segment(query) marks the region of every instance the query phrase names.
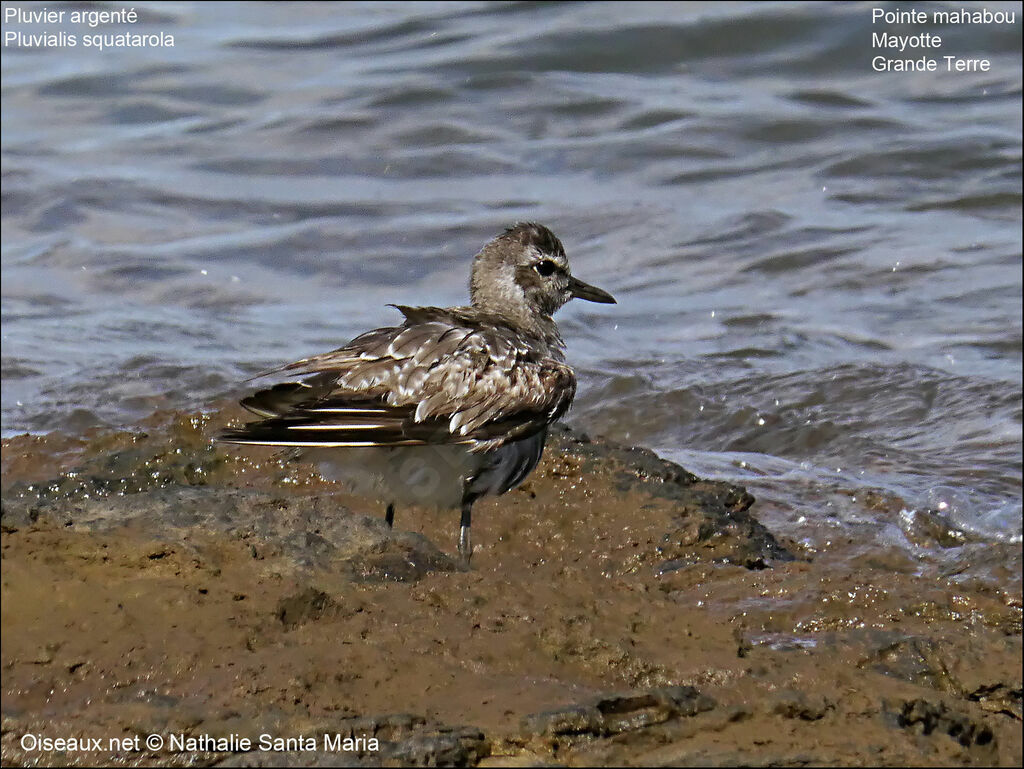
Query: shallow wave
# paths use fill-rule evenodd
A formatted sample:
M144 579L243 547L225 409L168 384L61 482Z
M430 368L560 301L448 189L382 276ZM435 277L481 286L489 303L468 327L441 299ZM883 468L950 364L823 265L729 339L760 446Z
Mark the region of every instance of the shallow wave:
M858 492L873 489L890 497L889 515L905 509L938 510L942 493L949 493L941 509L954 513L959 525L1003 542L1020 540L1021 387L912 366L845 365L840 367L773 375L718 376L667 391L649 379L609 377L599 386L590 389L575 407L574 416L591 431L650 446L696 471L745 482L766 496L768 509L786 499L785 509L815 520L825 514L820 500L835 494L856 497Z

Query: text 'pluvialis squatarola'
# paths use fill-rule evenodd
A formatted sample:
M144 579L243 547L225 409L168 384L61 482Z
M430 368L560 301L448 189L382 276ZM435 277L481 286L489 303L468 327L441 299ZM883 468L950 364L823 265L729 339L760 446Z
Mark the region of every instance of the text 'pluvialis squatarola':
M551 316L573 297L601 303L615 303L613 296L572 276L562 243L546 226L521 222L487 243L476 256L472 268L470 306L447 308L396 306L406 318L402 325L368 331L337 350L300 360L267 373L289 372L300 380L281 383L241 400L243 406L263 419L221 433L220 441L242 444L302 447L306 458L320 463L322 473L387 501L386 521L392 525L395 503L418 503L462 508L458 550L467 563L471 553L470 531L472 503L483 495L500 495L521 483L540 461L549 425L565 413L575 395L576 377L564 358L564 343Z

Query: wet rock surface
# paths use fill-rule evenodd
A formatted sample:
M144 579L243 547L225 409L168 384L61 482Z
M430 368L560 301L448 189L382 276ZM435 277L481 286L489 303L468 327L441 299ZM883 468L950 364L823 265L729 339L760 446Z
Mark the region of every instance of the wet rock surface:
M475 509L473 566L467 572L452 557L458 520L455 511L400 509L393 531L384 524L381 502L353 496L286 455L213 446L208 438L219 427L200 415L159 413L135 431L7 439L3 447L3 765L85 765L112 761L132 765L319 766L645 764L1020 764L1021 756L1021 602L1019 578L997 588L968 579L923 577L901 553L864 552L857 542L836 553L812 554L777 539L757 521L755 500L740 487L702 480L642 449L612 445L561 429L555 433L540 467L521 488ZM87 751L34 749L24 736L140 739L138 749ZM145 747L148 735L160 735L164 745ZM170 738L194 741L176 749Z

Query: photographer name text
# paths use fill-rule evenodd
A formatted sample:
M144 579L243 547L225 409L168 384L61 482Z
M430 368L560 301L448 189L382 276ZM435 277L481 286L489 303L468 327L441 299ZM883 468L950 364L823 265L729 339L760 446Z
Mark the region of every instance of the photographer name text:
M223 736L175 734L101 738L80 736L54 737L26 732L20 739L21 749L29 753L88 753L103 752L116 754L138 752L186 752L237 753L254 751L285 752L375 753L379 750L379 738L337 734L326 734L319 736L282 737L264 733L254 738L234 734Z

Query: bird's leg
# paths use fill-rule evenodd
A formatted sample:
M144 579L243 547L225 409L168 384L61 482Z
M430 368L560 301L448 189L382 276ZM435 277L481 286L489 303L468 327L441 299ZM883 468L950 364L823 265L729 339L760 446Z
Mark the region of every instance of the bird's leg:
M470 532L471 522L471 513L473 500L463 501L462 508L460 526L460 533L458 547L459 553L466 566L468 566L472 552L471 536Z
M387 506L385 516L385 521L389 528L393 528L394 514L394 503L389 503Z

